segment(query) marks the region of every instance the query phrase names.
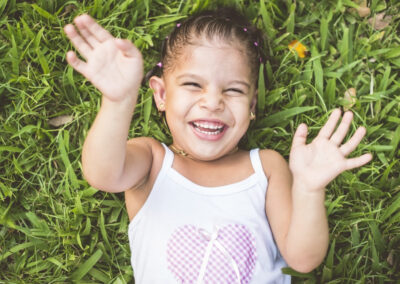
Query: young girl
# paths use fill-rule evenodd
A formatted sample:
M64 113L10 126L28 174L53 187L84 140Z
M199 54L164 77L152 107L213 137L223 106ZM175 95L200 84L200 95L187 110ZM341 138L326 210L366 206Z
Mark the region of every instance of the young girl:
M341 144L352 122L352 112L346 112L342 117L339 109L334 110L316 138L306 146L307 126L301 123L294 135L289 164L275 151L254 149L249 152L239 149L237 145L254 117L257 94L257 83L260 60L261 41L256 30L238 12L228 9L200 13L177 25L165 42L160 63L161 75L151 77L149 81L158 110L164 113L173 138L172 145L167 146L149 137L143 137L126 140L143 75L142 56L132 42L114 38L87 15L78 16L72 25L65 26L66 34L86 61L81 61L72 50L67 53L67 62L96 86L103 94L101 107L84 143L82 158L84 176L93 187L110 192L125 192L127 210L131 221L128 232L132 255L131 260L137 283L289 283L291 278L280 271L287 265L300 272L309 272L322 262L328 248L328 227L324 204L325 186L341 172L364 165L371 159L370 153L351 159L346 158L357 146L365 134L365 128L360 127L346 143Z

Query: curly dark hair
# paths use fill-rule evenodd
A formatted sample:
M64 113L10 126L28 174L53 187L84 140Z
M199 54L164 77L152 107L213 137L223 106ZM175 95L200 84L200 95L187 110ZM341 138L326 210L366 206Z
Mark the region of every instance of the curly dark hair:
M164 71L173 69L175 60L181 56L184 46L195 43L195 41L202 37L211 40L216 38L221 39L231 44L235 43L242 47L248 57L254 83L258 81L259 68L261 63L264 63L265 59L263 50L264 42L263 35L260 30L250 23L248 19L241 13L237 10L231 7L223 7L216 10L205 10L193 15L177 25L168 37L166 37L162 45L161 56L161 61L146 75L145 82L153 75L162 76Z

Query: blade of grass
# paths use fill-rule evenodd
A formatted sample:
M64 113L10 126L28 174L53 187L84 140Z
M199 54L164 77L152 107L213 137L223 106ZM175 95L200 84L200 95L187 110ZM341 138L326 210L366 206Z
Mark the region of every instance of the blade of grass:
M309 107L296 107L282 111L279 112L271 115L257 122L257 127L262 128L274 126L283 121L287 121L292 117L299 114L313 110L317 108L317 106L313 106Z
M33 9L43 17L49 20L54 21L56 18L51 14L37 5L38 4L33 4L31 5Z
M323 69L321 63L321 57L315 45L314 44L311 48L311 52L313 65L314 74L315 84L315 88L320 95L322 96L323 92L323 78L324 74L323 73Z
M82 279L93 267L101 258L103 254L102 250L98 249L92 254L92 256L79 266L79 267L71 276L71 277L74 281L78 281Z

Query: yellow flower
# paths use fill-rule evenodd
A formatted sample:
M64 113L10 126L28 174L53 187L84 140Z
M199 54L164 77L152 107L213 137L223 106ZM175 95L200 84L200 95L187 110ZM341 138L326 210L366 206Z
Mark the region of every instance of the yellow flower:
M296 51L299 57L302 58L306 57L306 56L308 52L306 46L305 46L297 40L293 40L288 46L288 47L292 52Z

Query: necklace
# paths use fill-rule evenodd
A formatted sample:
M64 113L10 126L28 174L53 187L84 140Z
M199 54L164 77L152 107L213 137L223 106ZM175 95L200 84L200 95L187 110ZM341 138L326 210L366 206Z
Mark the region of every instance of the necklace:
M173 152L179 155L184 156L184 157L189 156L185 151L177 148L171 144L169 147L170 147Z
M176 147L171 144L170 146L169 144L170 149L176 154L180 155L184 157L187 157L193 160L197 160L197 159L193 157L184 151L184 150L176 148ZM234 153L238 151L238 146L237 146L228 153L225 155L229 155Z

